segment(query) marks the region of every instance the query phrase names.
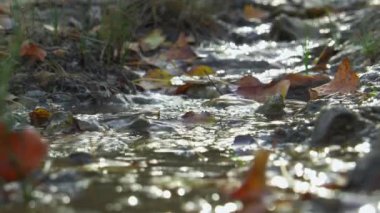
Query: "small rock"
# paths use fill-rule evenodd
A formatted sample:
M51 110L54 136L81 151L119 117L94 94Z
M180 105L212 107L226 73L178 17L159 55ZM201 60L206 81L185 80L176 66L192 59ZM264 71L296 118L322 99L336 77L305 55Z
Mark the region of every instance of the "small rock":
M136 131L146 131L151 125L150 121L148 119L140 117L137 117L137 118L131 121L129 125L129 128Z
M277 41L289 41L296 40L304 38L313 38L318 37L319 34L318 29L310 25L298 18L292 17L282 14L274 20L274 21L269 34L270 38Z
M77 165L83 165L87 164L92 163L94 162L94 158L91 154L84 152L76 152L69 155L68 158L72 164Z
M247 145L255 143L256 141L251 135L247 134L248 135L239 135L235 137L233 144L236 145Z
M314 130L311 137L311 145L316 147L327 146L334 144L344 144L348 143L359 142L359 140L355 141L358 131L363 128L362 123L359 119L357 114L343 107L334 107L328 108L322 111L315 122Z
M78 126L81 131L104 131L105 129L106 128L102 127L100 123L94 118L86 118L80 117L82 118L76 118L76 122Z
M285 114L284 107L285 109L285 105L283 97L280 95L276 95L271 97L268 100L256 110L256 112L264 115L269 118L275 118L283 116Z
M380 151L374 150L366 156L358 161L356 165L355 169L350 172L348 180L348 183L346 187L348 190L359 191L371 192L380 189L380 184L379 179L380 175L380 171L379 167L380 163Z

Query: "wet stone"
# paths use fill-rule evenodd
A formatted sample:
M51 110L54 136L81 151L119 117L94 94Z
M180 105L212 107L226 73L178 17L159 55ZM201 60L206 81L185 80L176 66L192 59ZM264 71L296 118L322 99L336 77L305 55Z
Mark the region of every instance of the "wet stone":
M380 174L380 150L374 150L366 156L358 161L356 165L355 169L350 172L346 189L350 190L357 191L371 192L380 189L380 184L379 180Z
M379 74L380 69L380 65L374 65L376 66L368 67L369 71L363 74L360 78L360 83L365 85L366 84L376 84L380 85L380 72Z
M78 126L81 131L104 131L105 129L106 128L102 127L100 123L94 118L76 118L76 122Z
M252 144L256 142L254 138L250 135L249 134L245 135L239 135L235 137L233 144L236 145L247 145Z
M277 118L282 116L285 114L284 107L285 109L285 105L283 97L280 95L277 95L270 97L267 101L256 110L256 112L262 114L267 117L270 118Z
M312 134L311 142L311 146L317 147L333 145L334 144L344 144L355 143L359 142L357 133L358 134L359 130L363 128L362 123L359 119L357 114L343 107L330 107L322 111L315 122L314 130Z
M69 155L68 158L70 162L71 163L75 165L83 165L87 164L92 163L94 162L94 158L91 154L84 152L77 152Z
M314 38L318 37L319 33L318 34L318 29L310 25L302 20L298 18L292 17L290 17L286 15L281 15L275 19L271 28L270 33L269 35L271 39L278 41L291 41L300 39L308 37L309 38Z

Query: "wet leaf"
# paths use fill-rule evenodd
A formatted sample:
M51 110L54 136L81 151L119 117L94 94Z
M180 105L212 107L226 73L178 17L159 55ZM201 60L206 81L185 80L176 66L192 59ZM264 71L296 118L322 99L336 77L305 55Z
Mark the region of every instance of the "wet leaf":
M0 124L0 179L7 181L13 181L18 180L25 177L38 168L44 159L47 153L47 145L43 143L41 138L38 133L31 129L26 129L21 131L13 132L7 130L4 124Z
M268 17L268 13L267 12L257 8L253 7L254 6L250 4L246 4L248 5L245 5L243 10L244 18L249 21L256 19L262 19Z
M215 73L213 69L211 67L204 65L200 65L193 67L189 72L188 70L187 75L194 76L204 76L213 75Z
M253 199L254 200L261 196L264 192L266 187L266 168L270 153L268 150L259 150L255 155L255 157L253 165L249 171L245 180L241 187L231 194L232 199L245 200L249 200Z
M328 68L327 65L331 57L336 54L336 50L332 47L330 46L326 46L321 53L318 58L312 70L317 71L323 71L327 69Z
M31 124L35 126L42 126L47 123L50 119L52 115L52 113L46 109L44 108L36 108L36 109L29 113L30 121L31 119Z
M313 88L309 90L311 99L316 99L320 97L335 93L351 93L355 92L358 88L360 83L359 78L355 72L351 70L350 62L348 58L345 58L339 66L338 69L337 73L335 75L334 79L328 83L325 84L318 87Z
M192 60L196 58L196 55L189 45L185 34L183 33L182 32L179 36L179 37L176 42L177 43L174 43L172 47L165 53L167 60Z
M163 87L170 87L171 85L171 80L173 76L171 74L164 70L158 69L155 69L148 71L142 79L139 79L139 80L138 84L146 90L159 89Z
M156 29L154 30L142 39L139 42L141 50L145 52L145 51L149 51L157 49L165 40L165 37L160 29Z
M45 58L47 54L46 51L41 48L36 44L28 41L25 41L21 46L20 52L20 56L29 58L36 61L44 61Z
M290 88L299 87L311 87L320 84L328 82L331 79L326 75L319 74L315 75L306 75L298 73L289 73L291 74L287 74L280 78L280 79L285 80L289 80L290 82Z
M187 123L211 123L215 121L215 118L211 113L207 112L202 112L198 113L193 111L188 111L190 112L186 112L182 117L182 120Z
M239 86L236 92L245 98L251 99L255 100L259 102L264 102L270 97L279 94L284 98L285 98L288 91L290 85L290 81L288 80L273 81L269 84L265 84L261 83L258 79L252 76L246 76L239 80L238 86Z

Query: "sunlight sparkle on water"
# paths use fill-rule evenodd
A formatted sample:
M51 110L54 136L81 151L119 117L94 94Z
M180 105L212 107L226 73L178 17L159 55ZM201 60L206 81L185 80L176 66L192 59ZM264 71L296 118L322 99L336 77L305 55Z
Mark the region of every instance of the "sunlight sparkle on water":
M358 152L365 153L369 153L371 149L371 147L370 143L366 142L359 144L354 147L354 150Z
M277 176L273 177L270 181L270 184L273 186L275 186L282 189L286 189L289 188L289 184L286 178L285 178L281 176Z
M134 206L138 205L139 201L137 197L135 196L130 196L127 201L130 206Z
M375 207L373 205L369 204L364 204L366 205L361 206L358 211L358 213L375 213L377 212Z

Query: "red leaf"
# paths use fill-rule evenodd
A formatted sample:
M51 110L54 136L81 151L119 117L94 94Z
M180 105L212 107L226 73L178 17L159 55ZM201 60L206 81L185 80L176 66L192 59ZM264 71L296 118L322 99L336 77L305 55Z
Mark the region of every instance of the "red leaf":
M39 47L38 45L31 42L25 41L22 45L20 51L20 56L25 57L27 57L33 60L40 61L44 61L45 58L47 54L46 51Z
M241 79L240 80L238 84L239 86L236 92L245 98L251 99L255 100L259 102L264 102L270 97L275 95L280 94L285 98L286 95L290 85L290 81L288 80L273 81L269 84L265 84L261 83L258 79L252 76L246 76Z
M26 129L22 131L12 132L7 131L4 124L0 124L0 179L7 181L14 181L23 178L39 167L45 157L47 153L47 145L43 143L39 134L31 129Z

